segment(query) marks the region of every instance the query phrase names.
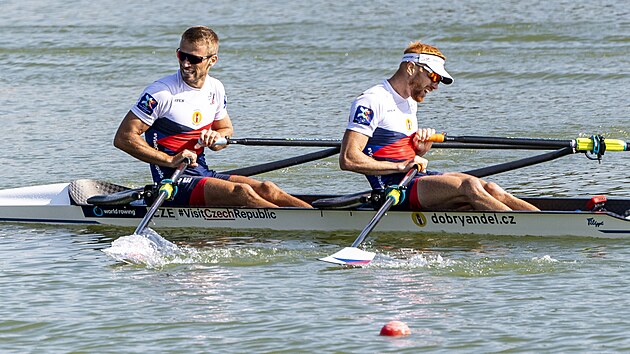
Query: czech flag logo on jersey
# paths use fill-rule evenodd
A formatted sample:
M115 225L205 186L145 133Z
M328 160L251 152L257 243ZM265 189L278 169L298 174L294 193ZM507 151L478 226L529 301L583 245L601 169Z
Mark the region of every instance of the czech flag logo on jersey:
M140 110L148 115L149 115L153 114L154 110L157 106L158 104L157 100L152 97L149 93L145 93L139 101L138 100L137 106Z
M370 125L372 120L374 117L374 111L369 108L359 105L356 110L354 115L353 122L358 124L365 125Z

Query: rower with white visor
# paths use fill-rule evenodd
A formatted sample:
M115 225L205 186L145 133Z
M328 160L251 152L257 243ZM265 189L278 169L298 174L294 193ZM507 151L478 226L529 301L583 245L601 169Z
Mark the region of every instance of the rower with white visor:
M486 181L464 173L450 172L445 173L427 170L428 160L423 157L432 147L431 137L436 133L434 128L418 128L417 105L425 100L426 95L438 89L440 83L450 85L455 81L444 67L446 58L438 48L419 42L411 42L406 49L398 68L391 78L387 79L365 91L353 101L341 148L339 161L341 169L365 174L373 190L385 190L395 188L407 172L415 166L420 166L418 176L405 191L404 196L397 207L414 210L446 209L461 210L539 210L534 206L508 193L495 183Z

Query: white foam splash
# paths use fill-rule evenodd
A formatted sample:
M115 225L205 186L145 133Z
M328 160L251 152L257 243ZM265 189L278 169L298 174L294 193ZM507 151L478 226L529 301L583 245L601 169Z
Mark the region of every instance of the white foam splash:
M559 262L558 260L554 258L549 255L546 255L542 257L533 257L532 260L533 261L541 263L555 263Z
M378 254L374 262L372 262L374 266L389 268L422 268L433 267L440 268L453 265L456 262L445 259L439 254L426 254L420 253L418 254L413 254L409 257L401 258L395 258L389 255L383 254Z
M111 247L101 250L107 255L120 262L131 264L145 265L152 268L158 268L163 266L168 263L173 257L182 253L182 250L176 245L163 238L154 231L150 229L146 229L144 233L139 235L135 234L121 237L112 242Z

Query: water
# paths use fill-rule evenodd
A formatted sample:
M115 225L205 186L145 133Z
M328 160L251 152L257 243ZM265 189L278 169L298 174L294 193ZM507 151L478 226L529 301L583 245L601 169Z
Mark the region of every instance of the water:
M0 97L3 126L0 187L4 188L93 177L138 187L149 181L148 167L112 147L111 141L119 122L147 84L176 70L175 52L181 32L192 24L209 24L221 36L220 59L212 74L225 83L236 137L341 138L351 99L393 72L407 43L418 38L438 46L447 56L447 67L456 84L433 91L419 109L419 124L457 135L569 138L598 134L628 140L630 9L623 1L449 1L440 5L403 2L313 1L284 4L270 1L176 2L1 1L0 5ZM166 257L153 266L120 264L101 251L134 230L102 227L48 227L28 225L0 225L0 351L5 352L366 352L610 352L630 349L627 302L629 242L621 240L559 239L378 234L368 238L367 248L379 254L367 269L342 269L315 261L352 243L355 233L262 232L177 230L159 233L182 249L184 256ZM579 155L491 177L516 195L577 196L596 194L629 197L630 188L628 155L610 152L600 165ZM335 193L367 189L363 177L339 170L334 157L261 175L296 193ZM465 170L527 156L533 152L436 150L430 154L431 168L448 171ZM212 155L213 164L221 171L317 150L235 146ZM399 340L377 336L381 326L394 318L408 323L413 335Z

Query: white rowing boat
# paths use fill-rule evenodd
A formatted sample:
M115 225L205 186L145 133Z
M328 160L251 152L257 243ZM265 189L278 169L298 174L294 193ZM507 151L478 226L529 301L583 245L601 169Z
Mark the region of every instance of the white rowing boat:
M163 180L157 189L134 190L110 183L91 180L80 180L66 183L0 190L0 222L25 222L29 223L109 225L135 227L134 235L144 235L145 227L164 228L184 228L252 230L361 231L352 245L319 260L339 265L362 266L370 263L376 254L358 248L370 232L375 231L404 233L408 235L431 233L526 236L570 236L604 238L630 238L630 199L582 198L523 198L542 211L511 211L507 212L434 210L418 212L391 209L416 174L418 165L409 170L396 188L388 189L387 194L379 198L368 198L369 193L340 196L296 196L311 204L315 209L293 208L258 209L235 207L169 207L164 204L176 191L174 186L190 162L186 160L178 166L171 178ZM570 140L451 136L438 135L431 137L445 148L486 148L553 149L554 151L518 160L463 172L479 178L552 160L582 151L588 159L601 161L606 151L630 151L630 142L614 139L606 139L600 135ZM249 176L334 155L340 150L338 141L280 139L227 139L221 144L320 146L332 147L325 150L261 165L223 172L230 174ZM384 202L374 207L371 202L378 199Z
M510 212L450 211L389 211L380 221L374 231L414 234L434 233L525 236L571 236L605 238L630 238L630 199L608 199L603 206L603 211L592 211L591 198L523 198L540 208L541 212L515 211ZM71 182L0 190L0 222L21 223L104 225L135 227L147 214L148 208L142 197L143 191L96 180L78 180ZM291 208L259 209L231 207L160 207L154 215L149 226L157 230L172 228L190 228L211 229L220 228L244 230L266 229L273 230L340 231L361 231L375 214L375 209L365 202L365 195L357 194L346 196L298 196L318 207L314 209Z

